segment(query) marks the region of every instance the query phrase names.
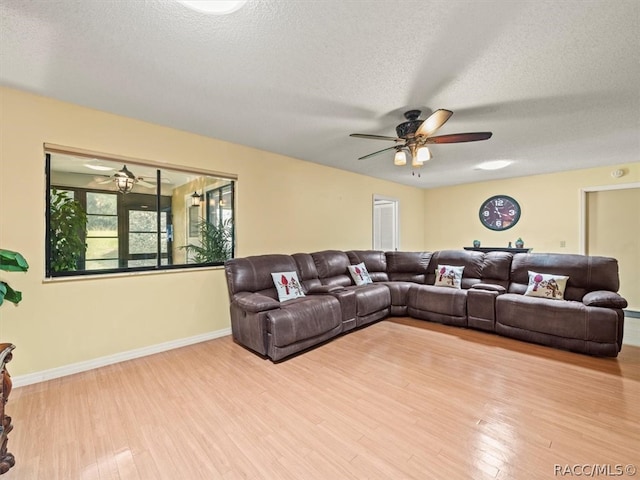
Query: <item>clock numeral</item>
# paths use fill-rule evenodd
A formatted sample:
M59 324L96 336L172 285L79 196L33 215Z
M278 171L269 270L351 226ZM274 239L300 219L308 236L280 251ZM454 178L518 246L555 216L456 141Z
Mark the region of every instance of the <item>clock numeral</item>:
M510 209L509 212L510 215L515 215L515 211L514 209Z
M489 211L485 210L483 212L483 216L485 217L489 217Z
M500 220L496 220L495 224L497 228L498 227L501 227L502 225L502 221Z
M504 200L502 199L496 199L495 201L495 205L500 207L504 206Z

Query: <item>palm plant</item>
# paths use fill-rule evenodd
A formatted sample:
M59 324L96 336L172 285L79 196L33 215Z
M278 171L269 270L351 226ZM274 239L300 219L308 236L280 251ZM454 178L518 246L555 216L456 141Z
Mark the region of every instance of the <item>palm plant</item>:
M200 240L200 245L189 244L181 247L186 250L188 255L191 255L195 263L206 263L223 262L232 257L233 223L230 218L216 225L202 218L197 224Z

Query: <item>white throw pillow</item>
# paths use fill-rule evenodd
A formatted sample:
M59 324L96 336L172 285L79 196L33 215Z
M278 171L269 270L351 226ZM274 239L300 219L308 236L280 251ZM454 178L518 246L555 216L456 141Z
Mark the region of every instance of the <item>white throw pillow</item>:
M457 289L461 289L461 283L463 274L464 266L438 265L435 274L436 276L434 285L437 286L448 287Z
M524 295L554 299L564 300L565 287L569 277L555 274L543 274L531 271L528 272L529 277L528 286Z
M300 283L298 279L297 272L275 272L277 273L271 273L278 295L280 303L281 302L292 299L305 296Z
M349 271L356 285L362 285L366 284L373 283L364 263L360 263L356 265L352 265L348 266Z

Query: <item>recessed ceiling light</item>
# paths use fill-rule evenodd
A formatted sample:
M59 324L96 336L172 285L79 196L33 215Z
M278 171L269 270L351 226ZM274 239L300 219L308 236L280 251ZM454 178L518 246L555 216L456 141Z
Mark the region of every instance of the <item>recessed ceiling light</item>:
M187 7L200 12L219 15L229 14L239 9L245 4L247 0L176 0Z
M497 160L491 161L484 162L476 166L477 169L486 170L495 170L507 167L509 165L513 162L512 161L506 160Z
M108 171L115 170L111 167L106 167L108 166L90 164L86 163L85 166L90 169L98 171Z

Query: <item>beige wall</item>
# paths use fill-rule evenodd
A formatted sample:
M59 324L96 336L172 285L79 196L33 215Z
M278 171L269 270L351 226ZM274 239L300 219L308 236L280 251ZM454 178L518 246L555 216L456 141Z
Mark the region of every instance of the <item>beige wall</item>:
M582 203L582 190L598 186L609 186L640 182L640 162L628 164L469 184L425 191L425 250L433 250L471 246L473 239L479 239L484 247L507 246L509 241L514 242L519 237L535 252L580 253ZM505 194L513 197L521 204L522 212L520 221L511 229L501 232L494 232L482 226L479 220L479 209L484 200L496 194ZM640 269L630 269L626 266L621 269L621 292L640 292ZM635 240L636 249L640 231L637 221L629 224L624 234ZM630 215L639 215L640 206L624 205L623 209ZM622 168L626 174L618 179L611 177L611 171ZM616 257L615 253L602 247L596 254ZM629 299L635 306L635 297ZM637 262L637 256L631 259Z
M159 274L44 282L44 233L45 189L43 143L49 143L166 163L170 166L187 167L237 175L237 256L265 253L289 253L327 249L363 249L372 247L372 195L377 194L399 198L401 213L401 249L421 250L424 243L424 227L418 219L424 218L424 191L201 136L101 112L10 89L0 88L0 247L23 252L32 267L27 274L0 274L25 295L19 308L9 304L0 307L0 339L18 345L10 369L14 376L37 372L160 343L229 328L228 300L223 271L219 269L167 272Z
M425 194L425 248L431 250L471 246L474 239L478 239L486 247L507 246L509 241L514 242L519 237L536 252L580 253L581 203L581 189L598 186L632 183L640 181L640 161L623 165L603 167L477 183L427 190ZM510 195L519 202L522 212L520 221L512 228L502 232L492 231L482 226L479 220L479 207L486 199L497 194ZM611 176L611 171L620 168L627 172L623 177L616 179Z

